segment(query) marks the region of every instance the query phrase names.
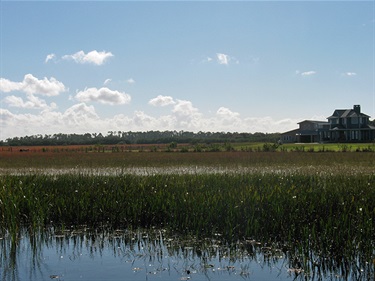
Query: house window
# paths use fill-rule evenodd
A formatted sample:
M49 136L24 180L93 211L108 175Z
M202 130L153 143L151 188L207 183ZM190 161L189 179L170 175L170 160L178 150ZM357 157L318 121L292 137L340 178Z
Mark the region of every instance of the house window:
M354 140L358 140L359 135L359 131L351 131L351 139Z
M358 124L358 119L359 118L355 117L350 118L352 119L351 122L352 120L352 124Z

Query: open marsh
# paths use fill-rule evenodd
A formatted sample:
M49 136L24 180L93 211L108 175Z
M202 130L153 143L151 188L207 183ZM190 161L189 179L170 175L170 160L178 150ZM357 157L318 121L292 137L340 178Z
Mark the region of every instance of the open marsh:
M8 172L13 173L17 171L21 173L39 172L44 173L77 173L81 172L88 173L95 173L102 172L106 174L139 173L143 174L158 173L189 173L197 171L201 173L227 172L258 172L289 171L298 173L325 172L337 174L346 174L351 171L355 174L360 173L375 173L375 153L369 152L313 152L244 152L240 151L222 152L190 152L186 153L172 152L132 152L106 153L98 152L86 153L82 151L69 150L61 152L42 152L41 150L25 152L13 151L13 152L5 151L0 151L0 173L4 174Z
M159 153L68 153L68 158L61 157L67 153L45 154L41 153L17 154L14 162L7 159L1 162L0 193L0 212L2 256L2 268L17 268L17 263L10 265L5 261L14 250L26 247L36 248L35 241L45 238L39 247L57 246L47 240L62 234L70 252L74 230L83 225L92 231L85 234L86 240L95 232L95 240L106 245L109 238L103 234L119 229L125 232L141 228L151 232L156 229L163 229L180 241L186 237L194 237L193 241L211 241L219 237L222 245L237 245L253 241L259 244L259 257L266 260L271 249L280 249L283 257L277 260L276 265L283 268L280 279L327 280L334 278L349 280L369 280L374 278L375 246L375 177L373 153L305 153L277 152ZM233 256L233 261L236 269L254 265L249 261ZM29 158L29 164L23 166L19 157ZM172 275L174 280L192 276ZM236 280L233 275L229 275L222 280ZM200 264L200 260L195 256L193 263ZM201 253L204 246L194 248ZM62 280L71 280L66 273ZM144 281L151 276L142 275ZM241 252L244 248L238 247L236 251ZM178 272L185 269L177 266ZM180 260L181 265L188 262Z
M330 260L313 260L309 270L301 268L293 253L285 245L269 244L264 244L253 239L238 240L228 244L219 233L210 238L198 238L193 236L175 235L164 229L130 230L101 228L97 229L90 229L85 226L80 227L61 229L48 228L41 232L35 232L32 236L27 232L23 232L16 245L6 237L0 241L1 280L94 280L108 280L112 281L127 280L141 281L162 280L170 281L185 280L216 280L220 281L251 280L267 281L272 280L369 280L368 268L360 268L360 271L347 275L346 271L335 265L330 264Z

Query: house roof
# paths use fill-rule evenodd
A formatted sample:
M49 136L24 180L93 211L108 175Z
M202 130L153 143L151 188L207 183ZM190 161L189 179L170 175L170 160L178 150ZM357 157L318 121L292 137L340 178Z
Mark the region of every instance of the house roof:
M280 134L283 135L295 134L300 131L299 130L299 129L293 129L295 130L291 130Z
M326 124L329 122L325 121L311 120L306 120L296 123L299 124L306 122L318 124Z
M363 113L357 112L353 109L336 109L333 114L329 117L327 117L327 119L340 118L357 117L371 117Z

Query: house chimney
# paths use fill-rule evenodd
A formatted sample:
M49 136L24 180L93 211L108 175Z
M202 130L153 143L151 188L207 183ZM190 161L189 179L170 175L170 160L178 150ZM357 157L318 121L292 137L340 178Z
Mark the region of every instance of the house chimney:
M361 113L361 109L360 105L354 105L353 108L354 111L359 114Z

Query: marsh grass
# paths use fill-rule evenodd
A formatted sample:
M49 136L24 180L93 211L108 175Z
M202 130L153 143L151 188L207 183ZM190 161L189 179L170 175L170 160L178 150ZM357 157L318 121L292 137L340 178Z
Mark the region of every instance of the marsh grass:
M283 152L230 152L170 153L166 152L144 153L81 153L65 151L57 153L52 152L36 153L10 153L1 155L0 198L0 238L10 234L14 242L20 237L22 229L27 229L30 234L51 226L64 230L83 225L93 229L104 228L115 229L164 228L180 235L190 235L196 237L211 237L218 235L230 245L234 241L261 241L263 245L275 245L290 256L290 268L307 273L323 272L334 269L342 277L354 272L360 276L364 270L373 276L374 269L375 247L375 158L373 153L339 152L311 153Z
M342 175L328 176L291 174L287 175L267 174L159 174L143 176L125 174L120 176L82 175L78 174L50 175L5 175L0 178L0 220L2 236L7 232L16 238L21 228L26 227L32 231L52 225L67 229L73 225L86 225L93 228L104 226L112 228L168 228L177 233L194 235L199 237L219 234L227 241L235 241L239 239L251 238L270 243L284 243L285 247L298 250L295 256L299 256L306 269L312 266L307 261L329 258L342 262L351 268L358 264L370 263L374 257L375 228L374 224L375 210L375 175Z
M317 153L279 152L249 152L237 151L215 152L190 152L186 153L154 152L94 153L90 153L71 151L66 151L58 153L52 152L33 152L0 152L0 169L27 168L72 168L125 167L160 167L193 166L234 167L238 166L247 167L296 166L300 167L313 166L343 166L347 165L354 167L375 167L375 160L374 153L362 153L352 152L348 153L334 152Z

